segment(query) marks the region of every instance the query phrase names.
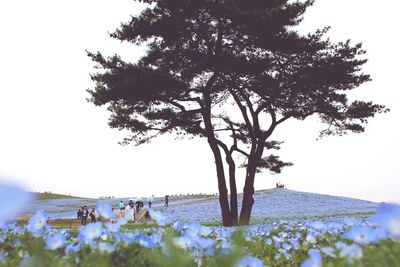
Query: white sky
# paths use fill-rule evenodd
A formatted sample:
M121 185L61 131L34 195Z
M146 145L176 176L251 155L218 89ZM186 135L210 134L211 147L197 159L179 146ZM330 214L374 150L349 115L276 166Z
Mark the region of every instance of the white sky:
M92 197L113 195L118 196L153 195L193 192L217 192L214 162L211 151L204 140L177 141L167 136L159 138L149 145L121 147L116 143L122 139L123 134L107 126L108 113L86 101L87 93L84 89L94 87L88 74L93 72L93 65L84 50L101 51L108 56L116 52L132 60L140 56L142 49L113 40L107 35L132 15L140 11L140 6L131 0L108 1L104 0L66 1L38 0L0 1L0 179L15 181L32 190L57 192ZM305 32L330 25L332 29L329 35L335 40L351 39L355 42L363 42L369 61L363 70L372 75L373 81L359 88L355 94L360 98L387 105L391 109L390 113L376 116L367 127L366 133L341 137L329 137L319 141L315 140L322 125L316 123L313 118L300 122L290 122L282 125L275 134L274 139L286 141L279 153L282 158L296 163L293 167L285 169L282 174L273 176L266 172L256 176L255 189L272 188L277 181L284 183L289 189L353 197L377 201L400 201L400 159L399 94L398 71L399 57L398 14L400 2L396 0L384 0L380 2L369 0L317 0L316 4L307 11L301 30ZM238 181L239 192L243 186L243 174Z

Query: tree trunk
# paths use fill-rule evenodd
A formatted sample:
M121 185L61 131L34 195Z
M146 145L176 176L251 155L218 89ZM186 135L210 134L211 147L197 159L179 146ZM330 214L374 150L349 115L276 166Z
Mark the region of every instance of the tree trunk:
M227 155L226 158L229 168L229 173L230 193L230 205L231 211L232 225L237 225L238 223L238 218L237 197L237 192L235 172L236 167L231 155Z
M219 148L216 142L212 138L208 138L208 142L213 152L215 160L217 174L219 194L219 201L221 209L222 216L223 226L232 226L232 218L231 213L229 207L228 196L226 184L224 171L222 158L221 155Z
M254 203L253 195L254 193L254 180L257 168L258 165L261 159L264 147L263 145L258 145L256 149L252 151L248 160L248 164L246 172L246 177L244 189L243 194L243 199L239 223L241 225L247 225L249 224L252 207Z
M219 199L221 210L222 216L223 226L232 226L232 219L229 204L225 176L223 163L220 150L217 141L215 137L212 123L211 118L212 118L211 109L211 102L210 87L217 77L215 73L207 83L207 84L203 93L204 101L203 117L205 126L205 132L211 149L214 155L216 167L218 184L219 194Z

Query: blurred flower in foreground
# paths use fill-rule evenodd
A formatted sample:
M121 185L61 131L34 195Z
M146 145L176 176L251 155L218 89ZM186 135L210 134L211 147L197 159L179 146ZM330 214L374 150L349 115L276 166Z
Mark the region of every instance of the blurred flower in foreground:
M308 252L309 258L301 264L301 267L318 267L322 266L322 255L320 251L316 249L310 249Z
M239 261L238 265L236 266L241 267L262 267L264 266L263 262L259 259L255 257L249 256L243 256Z
M112 210L112 207L108 204L104 202L98 202L96 206L99 217L106 219L112 219L116 216L115 215Z
M38 211L34 216L32 216L27 225L26 228L30 233L36 236L40 235L43 233L43 229L46 227L47 223L47 215L46 213L42 211Z
M115 244L104 242L102 242L98 244L98 247L99 251L106 253L111 253L115 251L115 246L116 248Z
M80 228L79 233L79 237L83 239L85 241L90 242L99 238L102 234L102 223L100 222L96 222L98 223L92 223Z
M154 211L153 209L149 209L149 213L152 219L154 219L157 224L161 226L165 226L166 222L166 218L162 213L158 211Z
M400 205L394 204L383 204L379 206L375 216L373 216L372 220L387 231L392 238L400 238Z
M374 243L378 243L379 240L385 238L384 232L383 234L382 231L368 227L353 227L351 230L344 234L344 237L354 241L354 242L362 245L366 245Z
M15 217L25 204L25 203L29 201L31 197L31 195L19 187L5 182L0 182L0 228L4 224L9 220L15 219Z
M53 236L49 236L46 240L46 245L47 249L52 250L56 250L65 246L66 242L66 238L65 235L60 232L56 232Z
M340 252L339 255L339 257L347 257L348 259L349 264L352 264L355 258L356 259L361 259L363 256L363 252L360 246L356 244L354 244L348 245L340 241L339 241L335 243L336 246Z

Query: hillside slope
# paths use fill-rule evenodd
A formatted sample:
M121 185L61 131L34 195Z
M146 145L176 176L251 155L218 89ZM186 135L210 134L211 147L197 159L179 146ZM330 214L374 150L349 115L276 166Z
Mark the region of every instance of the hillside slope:
M255 202L252 212L252 217L253 221L277 219L309 219L316 218L321 219L329 217L351 217L363 215L366 216L376 210L378 203L344 197L333 196L313 193L300 192L286 189L271 189L258 192L254 196ZM176 220L188 222L202 222L221 221L220 209L218 199L212 199L207 201L195 202L177 206L173 206L163 210L170 220ZM238 196L239 213L242 199L242 195Z

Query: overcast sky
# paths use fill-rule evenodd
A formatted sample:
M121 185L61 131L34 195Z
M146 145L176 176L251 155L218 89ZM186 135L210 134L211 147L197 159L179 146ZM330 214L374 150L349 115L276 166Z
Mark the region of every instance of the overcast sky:
M66 1L42 0L0 1L0 179L15 181L31 190L57 192L89 197L108 196L138 196L186 193L217 192L217 186L213 156L205 140L176 141L172 137L164 136L147 145L137 147L117 145L124 135L116 130L110 129L107 124L108 112L85 101L87 88L94 87L89 76L94 66L85 53L85 49L104 52L107 56L116 52L131 60L135 60L143 53L143 49L113 40L107 35L122 22L129 20L130 15L139 13L142 6L130 0L108 1L104 0ZM333 26L329 36L334 40L345 40L349 37L354 43L363 42L369 61L363 70L371 74L373 81L355 90L352 96L386 105L391 109L390 113L376 116L368 125L366 133L337 137L330 137L317 141L318 131L324 127L311 118L303 122L292 121L282 125L274 134L274 139L286 141L279 153L283 159L292 161L295 165L284 170L281 175L272 175L267 172L257 175L255 185L256 189L272 188L277 181L284 183L289 189L352 197L376 201L391 201L400 202L400 162L399 61L398 11L400 7L399 0L383 0L379 2L368 0L317 0L314 6L308 10L299 31L306 32L327 26ZM243 191L243 172L239 172L238 190Z

